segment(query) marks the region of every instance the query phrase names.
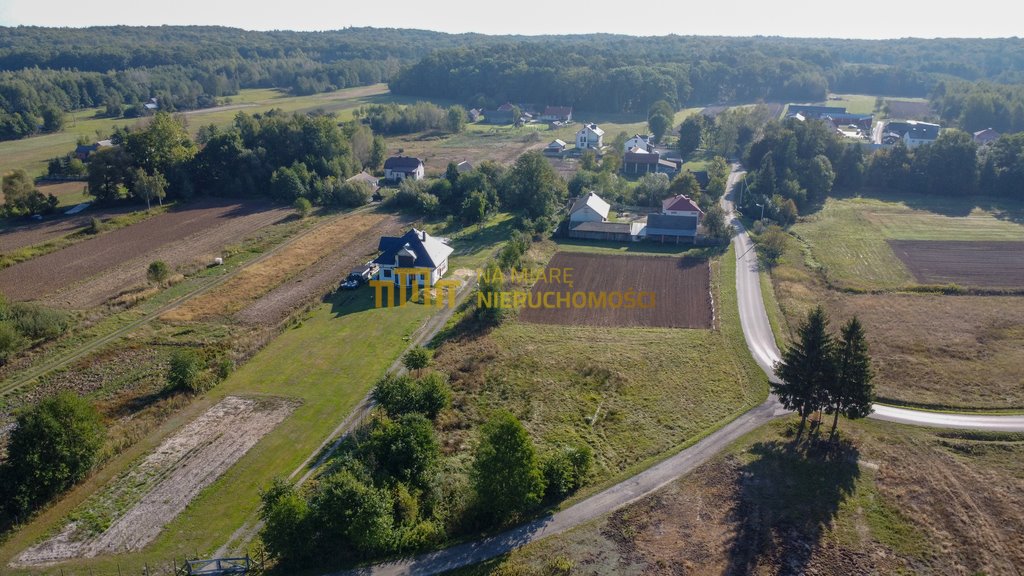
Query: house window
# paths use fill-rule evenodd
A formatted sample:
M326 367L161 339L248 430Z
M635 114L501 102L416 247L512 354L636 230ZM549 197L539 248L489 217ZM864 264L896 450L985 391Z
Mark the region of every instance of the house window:
M390 278L391 276L391 272L393 272L389 269L386 269L382 271L382 274L383 278Z

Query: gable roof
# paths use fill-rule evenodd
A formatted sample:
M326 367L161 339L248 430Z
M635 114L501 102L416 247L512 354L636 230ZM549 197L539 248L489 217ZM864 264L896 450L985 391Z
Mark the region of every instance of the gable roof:
M666 199L662 202L662 211L690 211L702 213L701 209L687 196L680 194Z
M514 111L514 106L510 103L506 103L501 105L496 109L499 111L503 111L510 112Z
M377 186L379 182L379 178L368 173L365 170L345 180L347 182L360 181L365 182L373 186Z
M546 116L553 116L566 117L572 114L572 106L546 106L543 115Z
M698 216L690 216L670 215L653 213L648 215L646 230L646 235L687 236L695 236L698 225Z
M454 249L423 231L413 228L401 237L381 237L378 248L383 253L373 261L378 264L393 265L396 255L405 250L413 253L416 257L417 266L428 266L435 269L450 256Z
M595 134L599 136L603 136L604 132L596 123L591 123L586 125L577 132L577 134L583 133L587 131L593 132Z
M551 148L565 148L568 144L560 139L555 139L546 147Z
M577 198L570 209L569 214L570 216L585 207L589 207L606 219L609 213L610 205L598 196L595 192L591 191L584 195Z
M392 156L387 159L384 164L384 170L415 170L423 164L422 160L414 157L400 156Z

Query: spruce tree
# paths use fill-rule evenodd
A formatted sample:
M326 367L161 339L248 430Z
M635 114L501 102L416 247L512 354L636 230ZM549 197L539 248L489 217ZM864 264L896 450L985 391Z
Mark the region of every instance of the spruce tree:
M871 413L874 394L872 382L873 374L863 328L855 315L841 329L841 339L835 349L836 376L828 391L828 411L834 415L830 437L835 437L839 413L851 419L857 419L865 417Z
M776 365L776 372L782 383L772 384L772 389L786 408L797 412L801 417L800 432L802 432L810 415L821 408L827 399L827 390L835 376L834 353L835 343L827 331L828 319L822 307L818 306L810 312L806 320L799 327L797 341L783 352L781 361Z

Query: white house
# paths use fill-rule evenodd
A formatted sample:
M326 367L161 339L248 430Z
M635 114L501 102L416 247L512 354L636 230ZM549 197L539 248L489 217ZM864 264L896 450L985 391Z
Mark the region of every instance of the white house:
M373 261L380 266L378 277L382 280L391 280L397 283L400 277L394 272L396 268L424 268L430 270L429 279L420 274L414 278L421 287L429 280L429 287L434 286L448 270L448 258L454 250L447 244L423 231L414 228L400 237L381 237L379 244L380 256ZM409 275L405 277L407 285L412 285L414 276Z
M597 124L591 123L581 128L576 134L576 148L581 150L590 149L600 151L603 147L603 138L604 132Z
M909 127L907 131L903 134L903 140L907 148L910 149L926 144L930 144L936 140L940 131L941 125L911 120L906 122Z
M625 142L623 150L624 153L628 152L635 148L648 152L653 151L654 147L651 141L651 137L647 135L641 135L637 134Z
M602 222L607 220L610 209L610 205L598 196L595 192L591 191L577 198L570 209L569 213L570 227L577 223L586 222Z
M384 164L384 175L385 179L396 181L411 178L415 180L420 180L424 178L425 173L423 161L417 158L402 156L392 156L387 159Z

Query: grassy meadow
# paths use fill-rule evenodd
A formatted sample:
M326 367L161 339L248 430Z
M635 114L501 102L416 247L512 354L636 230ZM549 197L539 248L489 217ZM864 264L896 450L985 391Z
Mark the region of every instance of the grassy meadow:
M864 323L876 371L875 385L881 401L940 409L1024 409L1024 297L1005 295L953 295L918 291L916 281L888 246L886 239L927 240L1024 240L1022 204L992 199L938 199L909 195L874 195L860 198L830 198L821 211L804 218L792 227L785 255L771 273L774 297L782 313L772 320L779 341L791 339L798 324L815 305L822 304L831 315L834 328L855 314Z

